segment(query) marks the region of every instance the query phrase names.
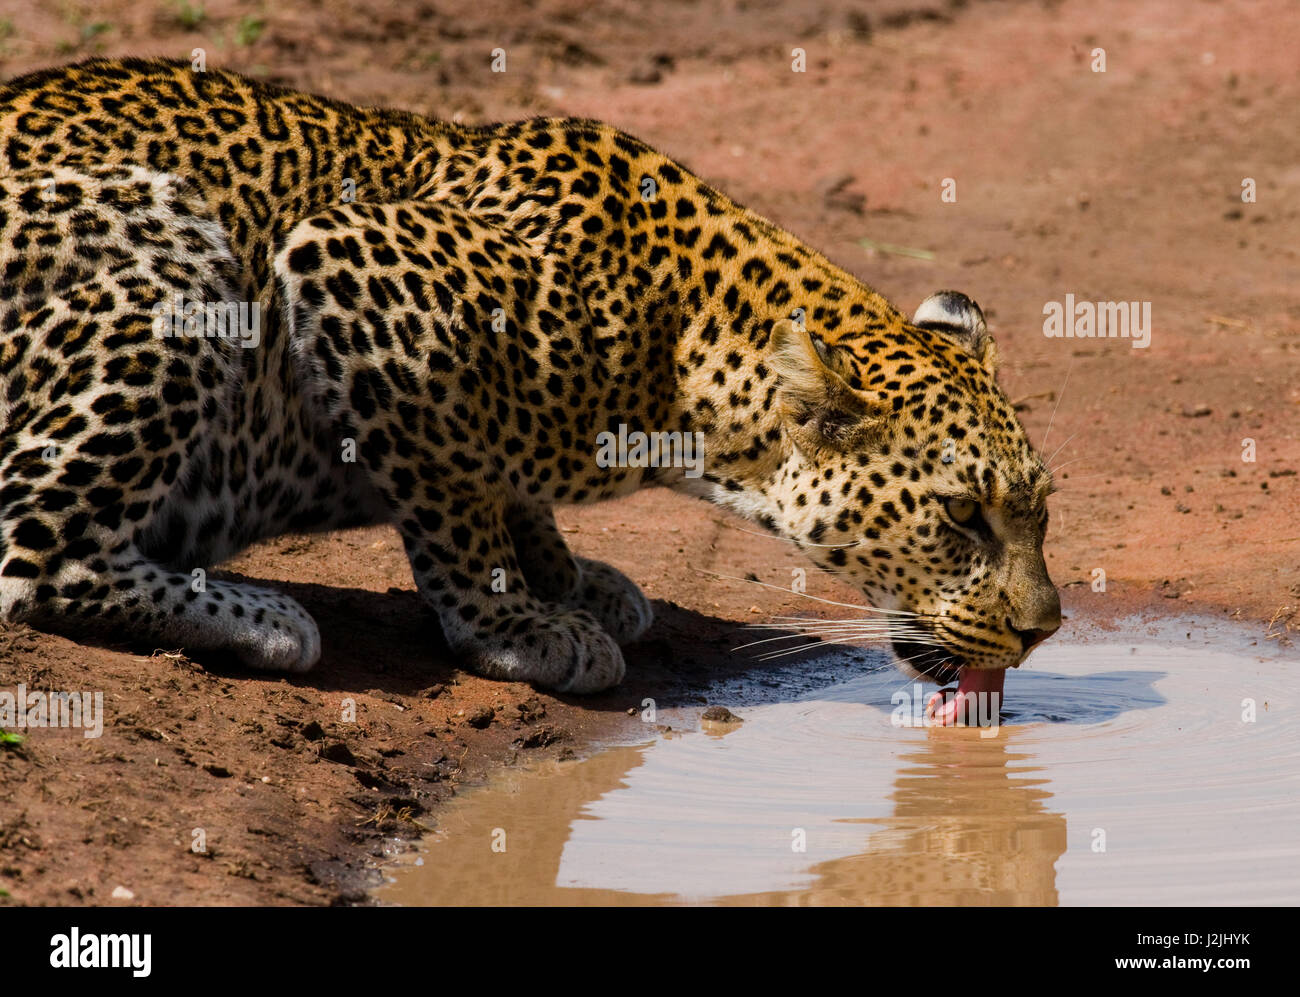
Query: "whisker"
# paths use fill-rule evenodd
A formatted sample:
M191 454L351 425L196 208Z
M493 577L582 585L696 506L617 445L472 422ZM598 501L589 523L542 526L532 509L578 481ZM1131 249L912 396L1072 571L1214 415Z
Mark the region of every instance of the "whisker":
M909 640L932 640L931 635L921 630L910 627L887 627L851 624L844 625L831 624L824 626L797 627L791 632L799 635L820 636L843 634L857 634L865 637L877 636L905 638ZM775 629L771 627L760 627L756 626L749 629Z
M1076 431L1047 458L1044 462L1046 465L1050 465L1057 455L1075 438L1080 434Z
M779 629L789 629L805 631L816 631L850 629L878 632L888 632L892 629L882 621L854 621L827 620L817 621L758 624L747 624L745 629L758 629L762 630Z
M1074 463L1090 459L1086 456L1080 456L1082 457L1075 458L1062 464L1057 467L1052 469L1050 473L1054 475L1058 471Z
M807 645L778 652L774 652L756 656L756 660L763 661L769 661L811 649L813 645Z
M845 548L860 545L861 541L857 540L841 544L824 544L807 541L801 541L767 532L753 531L727 524L723 524L730 529L743 533L767 539L789 543L800 546L827 548Z
M784 650L793 651L808 648L820 643L841 644L869 641L881 642L885 640L903 639L911 643L919 643L929 646L943 646L932 635L907 628L875 627L866 628L856 625L829 627L819 631L798 631L751 642L732 649L737 652L758 645L804 638L810 638L810 643Z
M1112 477L1112 472L1099 472L1094 474L1079 476L1073 476L1069 478L1069 484L1075 484L1082 481L1094 480L1100 478L1108 478Z
M894 690L895 694L905 689L909 685L921 681L920 677L916 676L905 676L905 682ZM898 659L898 665L909 664L918 658L922 657L925 652L921 652L920 654Z
M764 644L775 642L792 640L798 638L807 638L809 643L803 646L811 646L816 643L821 643L813 635L801 633L788 633L779 636L751 642L732 648L733 652L743 651L749 648Z
M1071 357L1064 383L1055 403L1052 415L1049 419L1049 423L1045 433L1041 449L1045 449L1055 417L1067 386L1075 358Z
M827 621L809 621L804 623L764 624L749 624L744 627L748 630L769 630L780 629L795 633L816 634L850 632L865 634L904 635L909 636L926 634L922 630L908 625L882 621L825 620Z
M747 578L727 575L696 568L697 572L717 578L744 582L757 585L825 604L867 612L891 615L916 616L917 614L902 610L891 610L856 604L850 604L809 595L805 593L795 592L788 588Z
M776 615L768 618L772 620L777 620L793 624L846 623L854 622L867 623L875 625L885 625L893 622L888 620L872 620L868 619L858 620L851 617L842 618L834 617L828 618L816 617ZM914 618L924 618L920 615L908 610L892 611L897 614ZM749 624L754 627L762 624Z
M812 649L815 645L810 644L771 652L766 654L757 656L759 660L767 661ZM846 640L845 641L823 642L817 643L848 644L852 642Z
M768 660L793 654L810 649L816 645L809 644L797 647L774 651L767 654L758 656L759 660ZM844 645L855 643L851 638L837 641L819 642L817 643L846 644ZM909 662L920 656L928 652L921 652L920 654L901 659L902 662Z
M894 639L917 643L928 643L934 641L930 635L922 631L910 628L890 629L872 628L856 626L846 626L843 627L807 628L789 631L792 635L828 640L837 639L841 637L853 637L863 639Z

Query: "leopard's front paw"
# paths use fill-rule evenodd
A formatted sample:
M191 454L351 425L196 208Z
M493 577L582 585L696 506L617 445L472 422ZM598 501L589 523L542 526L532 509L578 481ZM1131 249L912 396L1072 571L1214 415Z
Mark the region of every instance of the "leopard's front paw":
M300 673L308 671L319 661L321 654L321 639L317 625L310 615L293 599L275 593L263 592L252 586L229 586L248 594L243 615L230 619L227 625L230 635L226 642L246 666L261 670Z
M622 653L612 637L587 612L562 610L544 615L537 614L512 624L501 632L484 635L472 644L460 648L474 670L491 678L526 681L562 692L586 694L602 691L618 684L626 672Z
M576 558L582 572L578 587L567 600L570 604L591 614L619 645L632 643L644 634L653 623L653 610L650 601L632 580L609 564L584 558Z

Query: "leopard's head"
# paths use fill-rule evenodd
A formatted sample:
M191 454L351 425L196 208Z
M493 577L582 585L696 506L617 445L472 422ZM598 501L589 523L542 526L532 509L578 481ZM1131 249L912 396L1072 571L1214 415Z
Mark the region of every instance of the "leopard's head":
M779 403L788 449L767 490L775 528L801 545L814 561L854 585L894 623L893 648L905 670L944 684L977 671L1012 668L1060 626L1060 602L1042 556L1051 478L995 379L996 351L979 307L964 295L946 290L924 300L912 319L885 330L846 334L826 344L797 324L784 320L773 327L771 358L780 376Z

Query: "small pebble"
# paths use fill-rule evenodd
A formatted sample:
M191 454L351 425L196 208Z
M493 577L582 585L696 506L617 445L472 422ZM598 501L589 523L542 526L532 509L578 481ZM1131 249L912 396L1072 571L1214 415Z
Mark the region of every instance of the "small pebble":
M710 706L702 713L702 720L718 723L740 723L744 720L734 715L728 708L721 706Z

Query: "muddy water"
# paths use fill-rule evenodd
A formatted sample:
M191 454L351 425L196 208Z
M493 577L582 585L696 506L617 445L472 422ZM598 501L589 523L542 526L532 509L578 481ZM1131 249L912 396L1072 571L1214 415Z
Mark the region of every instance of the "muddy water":
M444 811L416 857L402 859L376 897L399 904L1294 904L1300 901L1300 733L1294 692L1299 654L1245 631L1179 621L1159 627L1131 623L1110 634L1080 630L1043 647L1007 681L1007 702L997 731L906 726L912 683L884 664L845 666L851 679L811 692L785 697L770 676L713 690L709 701L731 706L745 723L729 728L700 722L701 707L659 708L655 720L673 732L646 725L636 743L602 749L585 759L506 771L486 787L466 792Z

